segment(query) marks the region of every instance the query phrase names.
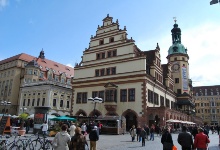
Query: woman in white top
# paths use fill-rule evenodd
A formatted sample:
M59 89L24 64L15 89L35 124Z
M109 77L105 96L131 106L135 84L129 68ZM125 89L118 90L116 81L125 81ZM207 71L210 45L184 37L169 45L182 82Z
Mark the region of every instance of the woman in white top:
M69 129L71 138L72 137L75 135L75 131L76 127L72 121L70 128Z
M47 135L46 134L48 130L48 125L46 120L42 125L42 127L41 125L43 135Z

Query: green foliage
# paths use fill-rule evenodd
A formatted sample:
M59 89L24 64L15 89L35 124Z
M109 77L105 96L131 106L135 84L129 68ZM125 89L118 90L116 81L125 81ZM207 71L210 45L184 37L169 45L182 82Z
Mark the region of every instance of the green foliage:
M27 119L29 115L27 113L23 113L19 115L19 119L20 118L23 120L27 120Z

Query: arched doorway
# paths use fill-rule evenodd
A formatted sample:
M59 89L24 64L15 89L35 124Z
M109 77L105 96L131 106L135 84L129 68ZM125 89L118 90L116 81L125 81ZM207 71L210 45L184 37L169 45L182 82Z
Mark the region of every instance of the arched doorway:
M137 127L137 118L136 114L132 113L134 112L129 112L125 115L126 121L126 131L129 131L131 129L132 125L136 125L134 126Z

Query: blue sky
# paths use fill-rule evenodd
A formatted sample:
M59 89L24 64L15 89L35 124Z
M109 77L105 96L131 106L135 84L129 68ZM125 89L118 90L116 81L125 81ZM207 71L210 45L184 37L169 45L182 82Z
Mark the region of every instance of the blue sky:
M177 17L177 22L182 31L182 44L188 49L190 72L190 78L194 81L193 86L220 85L220 71L219 67L220 61L220 4L209 5L210 0L118 0L29 0L0 0L0 60L22 53L26 53L37 57L43 47L46 58L66 65L73 66L81 61L81 57L85 48L88 48L91 35L95 35L98 25L102 25L102 20L108 14L112 17L114 22L118 19L121 28L127 27L128 38L132 37L136 41L136 45L143 51L155 49L158 42L161 50L162 64L167 63L166 59L168 52L167 52L172 43L171 36L171 30L174 24L173 17Z

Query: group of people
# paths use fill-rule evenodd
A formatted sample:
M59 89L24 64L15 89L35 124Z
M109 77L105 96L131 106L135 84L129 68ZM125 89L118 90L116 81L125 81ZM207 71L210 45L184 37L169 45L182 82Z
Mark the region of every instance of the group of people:
M86 139L86 135L88 134L89 135L90 145L90 150L96 150L96 141L100 140L99 139L99 131L97 125L94 124L89 132L88 131L85 123L84 123L80 126L74 125L76 124L72 122L69 128L68 127L66 124L63 124L61 128L62 131L58 132L55 136L52 143L55 150L86 150L86 148L89 148L89 145ZM68 132L69 129L69 134Z
M196 150L194 149L201 150L206 150L208 146L208 142L209 144L210 142L209 138L208 133L205 128L199 127L194 127L193 131L197 130L197 133L195 134L191 134L188 130L186 126L182 126L182 131L183 132L179 133L177 141L182 146L182 150ZM161 142L163 145L163 149L166 150L172 150L173 142L172 137L170 133L170 129L168 126L162 136L161 141ZM193 140L194 138L194 142Z
M210 142L207 129L205 128L200 127L196 127L196 126L189 130L190 129L185 126L182 126L182 131L183 132L179 133L177 141L181 145L182 149L183 150L196 150L194 149L201 150L206 150ZM136 129L134 124L130 130L129 131L133 142L135 139L135 137L137 137L137 141L142 141L142 146L145 146L145 139L148 140L149 135L150 137L149 141L150 140L154 140L155 127L153 124L150 128L146 125L143 127L141 129L139 125ZM171 130L172 129L168 126L165 127L161 129L162 138L161 136L161 142L163 146L163 150L173 150L174 144L173 145L173 140L170 132Z

